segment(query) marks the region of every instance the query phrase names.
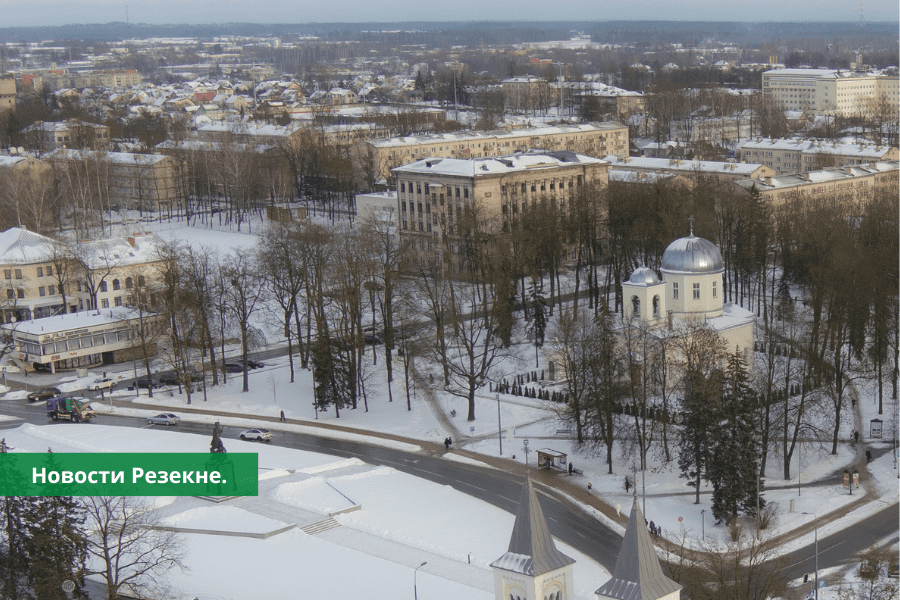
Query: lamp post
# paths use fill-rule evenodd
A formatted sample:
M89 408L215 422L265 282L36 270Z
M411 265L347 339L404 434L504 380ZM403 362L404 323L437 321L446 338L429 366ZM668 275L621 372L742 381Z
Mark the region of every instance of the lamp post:
M701 516L702 522L701 520L702 528L702 538L705 538L705 509L701 509Z
M815 600L818 600L818 555L817 526L818 518L816 513L805 512L801 514L811 514L815 519L815 576L814 580L815 590Z
M498 431L499 451L499 455L502 456L502 436L501 415L500 396L499 391L496 395L498 410Z
M414 600L417 600L417 572L419 569L427 564L427 562L422 562L414 571Z

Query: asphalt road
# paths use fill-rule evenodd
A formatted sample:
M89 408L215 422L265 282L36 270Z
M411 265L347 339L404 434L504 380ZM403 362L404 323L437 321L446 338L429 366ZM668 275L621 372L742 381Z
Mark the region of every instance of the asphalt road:
M514 514L523 484L521 478L499 470L445 460L439 455L406 452L393 449L305 434L276 433L271 444L347 458L354 457L373 465L384 465L456 489ZM541 504L551 532L554 536L589 556L612 573L621 541L620 536L592 517L563 499L541 492ZM849 529L819 539L819 569L856 562L859 553L892 532L896 535L898 531L898 504L893 504ZM815 546L809 545L781 557L780 564L772 566L792 579L800 578L814 570ZM44 425L53 423L47 419L43 403L28 404L24 401L8 401L0 404L0 414L20 417L26 422ZM144 418L98 415L92 422L99 425L150 427ZM183 422L176 427L151 426L165 431L175 431L211 435L211 425ZM226 427L223 436L225 440L238 438L241 428ZM18 427L22 421L0 422L0 430Z

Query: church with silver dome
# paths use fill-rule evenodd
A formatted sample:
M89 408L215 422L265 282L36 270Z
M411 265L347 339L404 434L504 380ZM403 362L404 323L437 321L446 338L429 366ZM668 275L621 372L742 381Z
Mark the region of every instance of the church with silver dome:
M752 350L755 316L750 311L723 301L723 283L724 263L719 249L710 241L694 236L692 228L690 234L671 243L664 252L660 269L662 280L652 268L638 267L623 285L623 320L638 320L652 327L666 327L671 331L680 321L701 320L717 331L725 341L729 353L739 348L748 360Z

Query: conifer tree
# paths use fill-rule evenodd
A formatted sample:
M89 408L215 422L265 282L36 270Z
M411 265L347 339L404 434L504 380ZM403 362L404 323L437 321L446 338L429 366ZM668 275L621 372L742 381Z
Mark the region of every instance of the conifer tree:
M40 497L27 504L24 516L26 529L28 534L25 546L29 557L28 582L36 600L66 600L70 598L88 598L84 588L84 565L86 558L86 544L83 526L85 520L84 509L78 500L70 496ZM62 583L68 580L75 584L75 589L68 597L62 589Z
M712 513L717 522L727 521L738 516L739 512L755 516L757 508L757 478L759 474L759 446L755 428L756 396L749 384L747 371L741 354L737 351L728 355L722 389L722 399L714 426L710 430L711 461L708 466L708 477L713 486ZM765 503L760 497L760 508Z
M30 564L26 546L27 534L23 517L30 498L14 496L2 496L0 500L0 597L11 600L19 600L31 597L26 593L27 579L24 574L28 572ZM0 479L8 485L17 476L14 467L15 455L9 455L9 448L3 438L0 442L0 454L4 455L0 460Z

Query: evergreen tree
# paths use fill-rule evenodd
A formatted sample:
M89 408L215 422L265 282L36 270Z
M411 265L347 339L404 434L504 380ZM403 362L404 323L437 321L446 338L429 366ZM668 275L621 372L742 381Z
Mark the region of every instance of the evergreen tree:
M23 518L30 500L28 497L5 496L0 498L0 597L11 600L23 600L31 597L27 592L27 578L23 575L29 571L30 563L26 547L28 535ZM0 443L0 480L10 482L17 476L14 467L15 456L8 453L9 448L3 438Z
M544 345L547 322L547 302L543 295L543 284L541 280L532 279L530 288L530 305L526 313L527 324L526 329L526 334L535 347L536 368L539 365L539 349Z
M755 429L756 396L749 384L747 371L741 354L736 351L727 357L727 364L722 387L722 400L716 419L716 424L710 429L710 448L711 460L708 466L708 479L713 484L712 513L717 522L728 521L742 513L755 516L757 508L757 478L759 474L759 446ZM765 503L760 497L760 508Z
M84 588L84 565L86 558L86 542L83 526L85 518L84 509L77 499L70 496L34 498L27 506L23 516L28 534L25 545L30 562L28 573L28 583L36 600L66 600L70 598L88 598ZM75 583L75 589L68 597L62 589L62 583L68 580Z

